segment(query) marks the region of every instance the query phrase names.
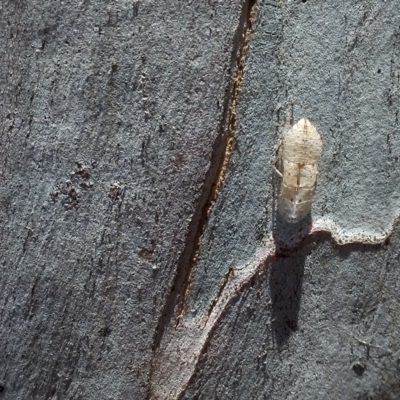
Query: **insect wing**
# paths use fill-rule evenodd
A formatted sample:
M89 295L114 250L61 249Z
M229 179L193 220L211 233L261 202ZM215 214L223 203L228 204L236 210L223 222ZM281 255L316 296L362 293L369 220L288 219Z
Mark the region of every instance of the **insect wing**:
M278 211L289 223L296 223L303 219L311 210L312 201L316 183L317 172L317 164L322 151L322 142L319 134L308 119L302 119L290 129L285 136L283 143L283 148L281 156L281 160L283 167L283 174L280 194L278 200Z

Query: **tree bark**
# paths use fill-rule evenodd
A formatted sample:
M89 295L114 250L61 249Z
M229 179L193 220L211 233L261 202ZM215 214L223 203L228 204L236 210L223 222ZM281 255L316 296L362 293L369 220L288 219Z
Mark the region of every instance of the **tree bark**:
M0 5L0 228L0 331L0 399L286 399L290 398L393 399L400 398L400 312L399 227L400 137L398 128L400 57L400 7L398 2L289 0L169 1L3 1ZM322 137L323 149L311 215L294 225L275 213L280 181L273 168L279 143L287 128L302 118L309 118Z

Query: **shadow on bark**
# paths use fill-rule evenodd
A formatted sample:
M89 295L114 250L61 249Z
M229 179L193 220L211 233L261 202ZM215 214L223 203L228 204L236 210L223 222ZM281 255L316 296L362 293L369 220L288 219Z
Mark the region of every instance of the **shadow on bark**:
M286 343L290 337L292 333L296 331L298 327L298 319L301 303L304 268L306 257L306 252L302 249L303 251L295 252L289 256L279 256L271 263L270 282L269 280L272 305L272 330L275 341L279 348Z
M309 251L307 243L303 242L303 246L293 249L296 245L296 241L307 231L307 227L311 226L311 215L296 224L290 224L286 222L278 215L276 214L273 234L276 246L276 258L271 262L270 269L270 281L269 279L272 307L271 324L275 342L279 348L286 343L290 337L292 333L298 329L298 317L301 303L304 268L305 262Z

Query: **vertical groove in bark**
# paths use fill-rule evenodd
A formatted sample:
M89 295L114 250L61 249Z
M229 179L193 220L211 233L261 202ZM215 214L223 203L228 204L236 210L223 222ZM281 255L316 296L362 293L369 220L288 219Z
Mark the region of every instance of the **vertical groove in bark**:
M164 333L173 318L175 311L179 321L179 316L184 312L186 299L190 284L190 275L195 264L202 235L212 206L218 194L224 179L231 155L236 127L236 112L242 79L244 74L246 57L256 0L246 0L243 5L241 19L235 36L231 62L232 78L227 90L219 135L215 141L209 169L205 178L202 192L199 198L197 207L189 226L186 244L179 261L173 286L166 299L155 333L153 343L153 352L156 352L160 345Z
M240 36L233 54L236 55L233 79L228 92L229 95L226 102L226 108L224 112L220 136L223 140L219 147L220 149L217 159L216 172L214 178L211 183L206 203L202 209L202 213L196 233L196 237L189 262L187 267L182 289L182 298L179 300L177 313L179 317L185 310L187 296L190 286L190 275L195 265L202 235L207 222L210 211L218 195L224 180L231 156L234 142L237 122L237 108L241 84L244 75L247 52L252 26L252 22L254 14L254 7L256 0L250 0L245 2L240 27L238 32Z

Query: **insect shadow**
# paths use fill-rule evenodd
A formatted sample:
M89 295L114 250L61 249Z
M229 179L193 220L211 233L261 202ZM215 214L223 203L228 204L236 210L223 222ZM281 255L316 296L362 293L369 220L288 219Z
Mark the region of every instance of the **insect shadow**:
M280 347L284 345L293 333L297 331L298 327L298 320L301 304L303 279L305 263L308 252L307 246L292 251L288 254L278 254L272 262L270 268L269 282L272 307L271 325L275 343Z
M276 252L276 256L270 266L269 284L272 307L271 325L275 343L281 348L287 342L292 334L298 330L298 317L301 305L303 278L306 258L309 251L307 242L303 241L311 228L311 213L297 223L288 223L276 210L276 201L279 189L279 180L273 178L275 182L273 184L274 191L273 198L272 217L273 221L272 228L272 233L275 244Z

